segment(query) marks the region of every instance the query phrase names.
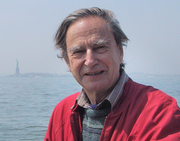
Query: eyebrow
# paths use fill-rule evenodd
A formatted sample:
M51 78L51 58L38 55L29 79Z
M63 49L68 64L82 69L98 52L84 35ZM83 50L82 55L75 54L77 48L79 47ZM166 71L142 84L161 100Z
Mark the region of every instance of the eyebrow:
M73 46L68 49L70 51L68 52L73 52L82 48L81 46Z
M90 46L96 46L105 45L109 45L110 44L110 40L105 38L101 39L99 39L98 41L98 39L92 42L94 43L90 44ZM68 49L70 51L68 52L73 52L79 50L79 49L83 49L83 46L80 46L76 45L74 46L73 46Z
M102 39L100 39L96 41L94 41L92 45L94 46L105 45L109 45L110 43L110 41L108 39L104 38Z

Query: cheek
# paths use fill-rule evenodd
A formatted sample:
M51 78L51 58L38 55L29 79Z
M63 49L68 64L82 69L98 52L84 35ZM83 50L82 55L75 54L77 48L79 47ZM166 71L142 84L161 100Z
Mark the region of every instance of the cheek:
M82 66L82 62L78 60L75 59L75 60L72 59L70 63L70 65L71 73L75 74L79 74L81 70Z

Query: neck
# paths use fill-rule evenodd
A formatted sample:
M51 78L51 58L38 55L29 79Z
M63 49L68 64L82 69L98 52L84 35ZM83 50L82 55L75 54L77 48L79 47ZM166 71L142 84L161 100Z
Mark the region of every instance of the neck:
M93 105L97 105L98 104L106 98L109 94L102 95L96 94L90 94L88 95L87 93L87 95L89 99L91 104Z
M87 95L89 99L91 104L93 105L97 105L98 104L102 101L110 94L114 87L105 92L101 91L97 92L98 91L91 92L93 91L90 92L85 90L85 92Z

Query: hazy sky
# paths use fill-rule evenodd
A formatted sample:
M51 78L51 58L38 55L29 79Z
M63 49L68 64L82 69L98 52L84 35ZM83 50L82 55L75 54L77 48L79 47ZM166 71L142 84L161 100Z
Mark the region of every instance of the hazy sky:
M64 74L69 73L67 68L65 62L56 57L59 51L54 50L54 36L60 24L65 17L72 12L78 9L88 7L98 7L107 9L113 11L120 23L122 29L128 37L130 41L125 49L125 53L124 60L126 64L126 69L127 73L136 72L141 72L149 74L180 74L180 8L180 1L176 0L149 0L148 2L143 0L126 1L118 0L52 0L54 1L46 0L0 0L0 75L7 74L15 74L16 59L19 61L20 73L37 72L51 73Z

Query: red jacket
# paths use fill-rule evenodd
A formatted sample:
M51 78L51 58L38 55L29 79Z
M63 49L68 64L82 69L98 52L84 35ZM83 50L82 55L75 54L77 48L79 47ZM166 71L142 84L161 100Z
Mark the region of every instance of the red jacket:
M177 105L176 100L161 91L149 86L145 86L134 82L130 79L125 86L123 94L121 99L114 110L110 112L105 121L103 129L101 135L100 141L148 141L152 140L153 141L157 140L162 141L180 141L180 109ZM44 141L81 141L81 137L82 129L81 125L82 119L82 108L76 104L74 106L78 93L70 96L61 101L55 108L52 114Z

